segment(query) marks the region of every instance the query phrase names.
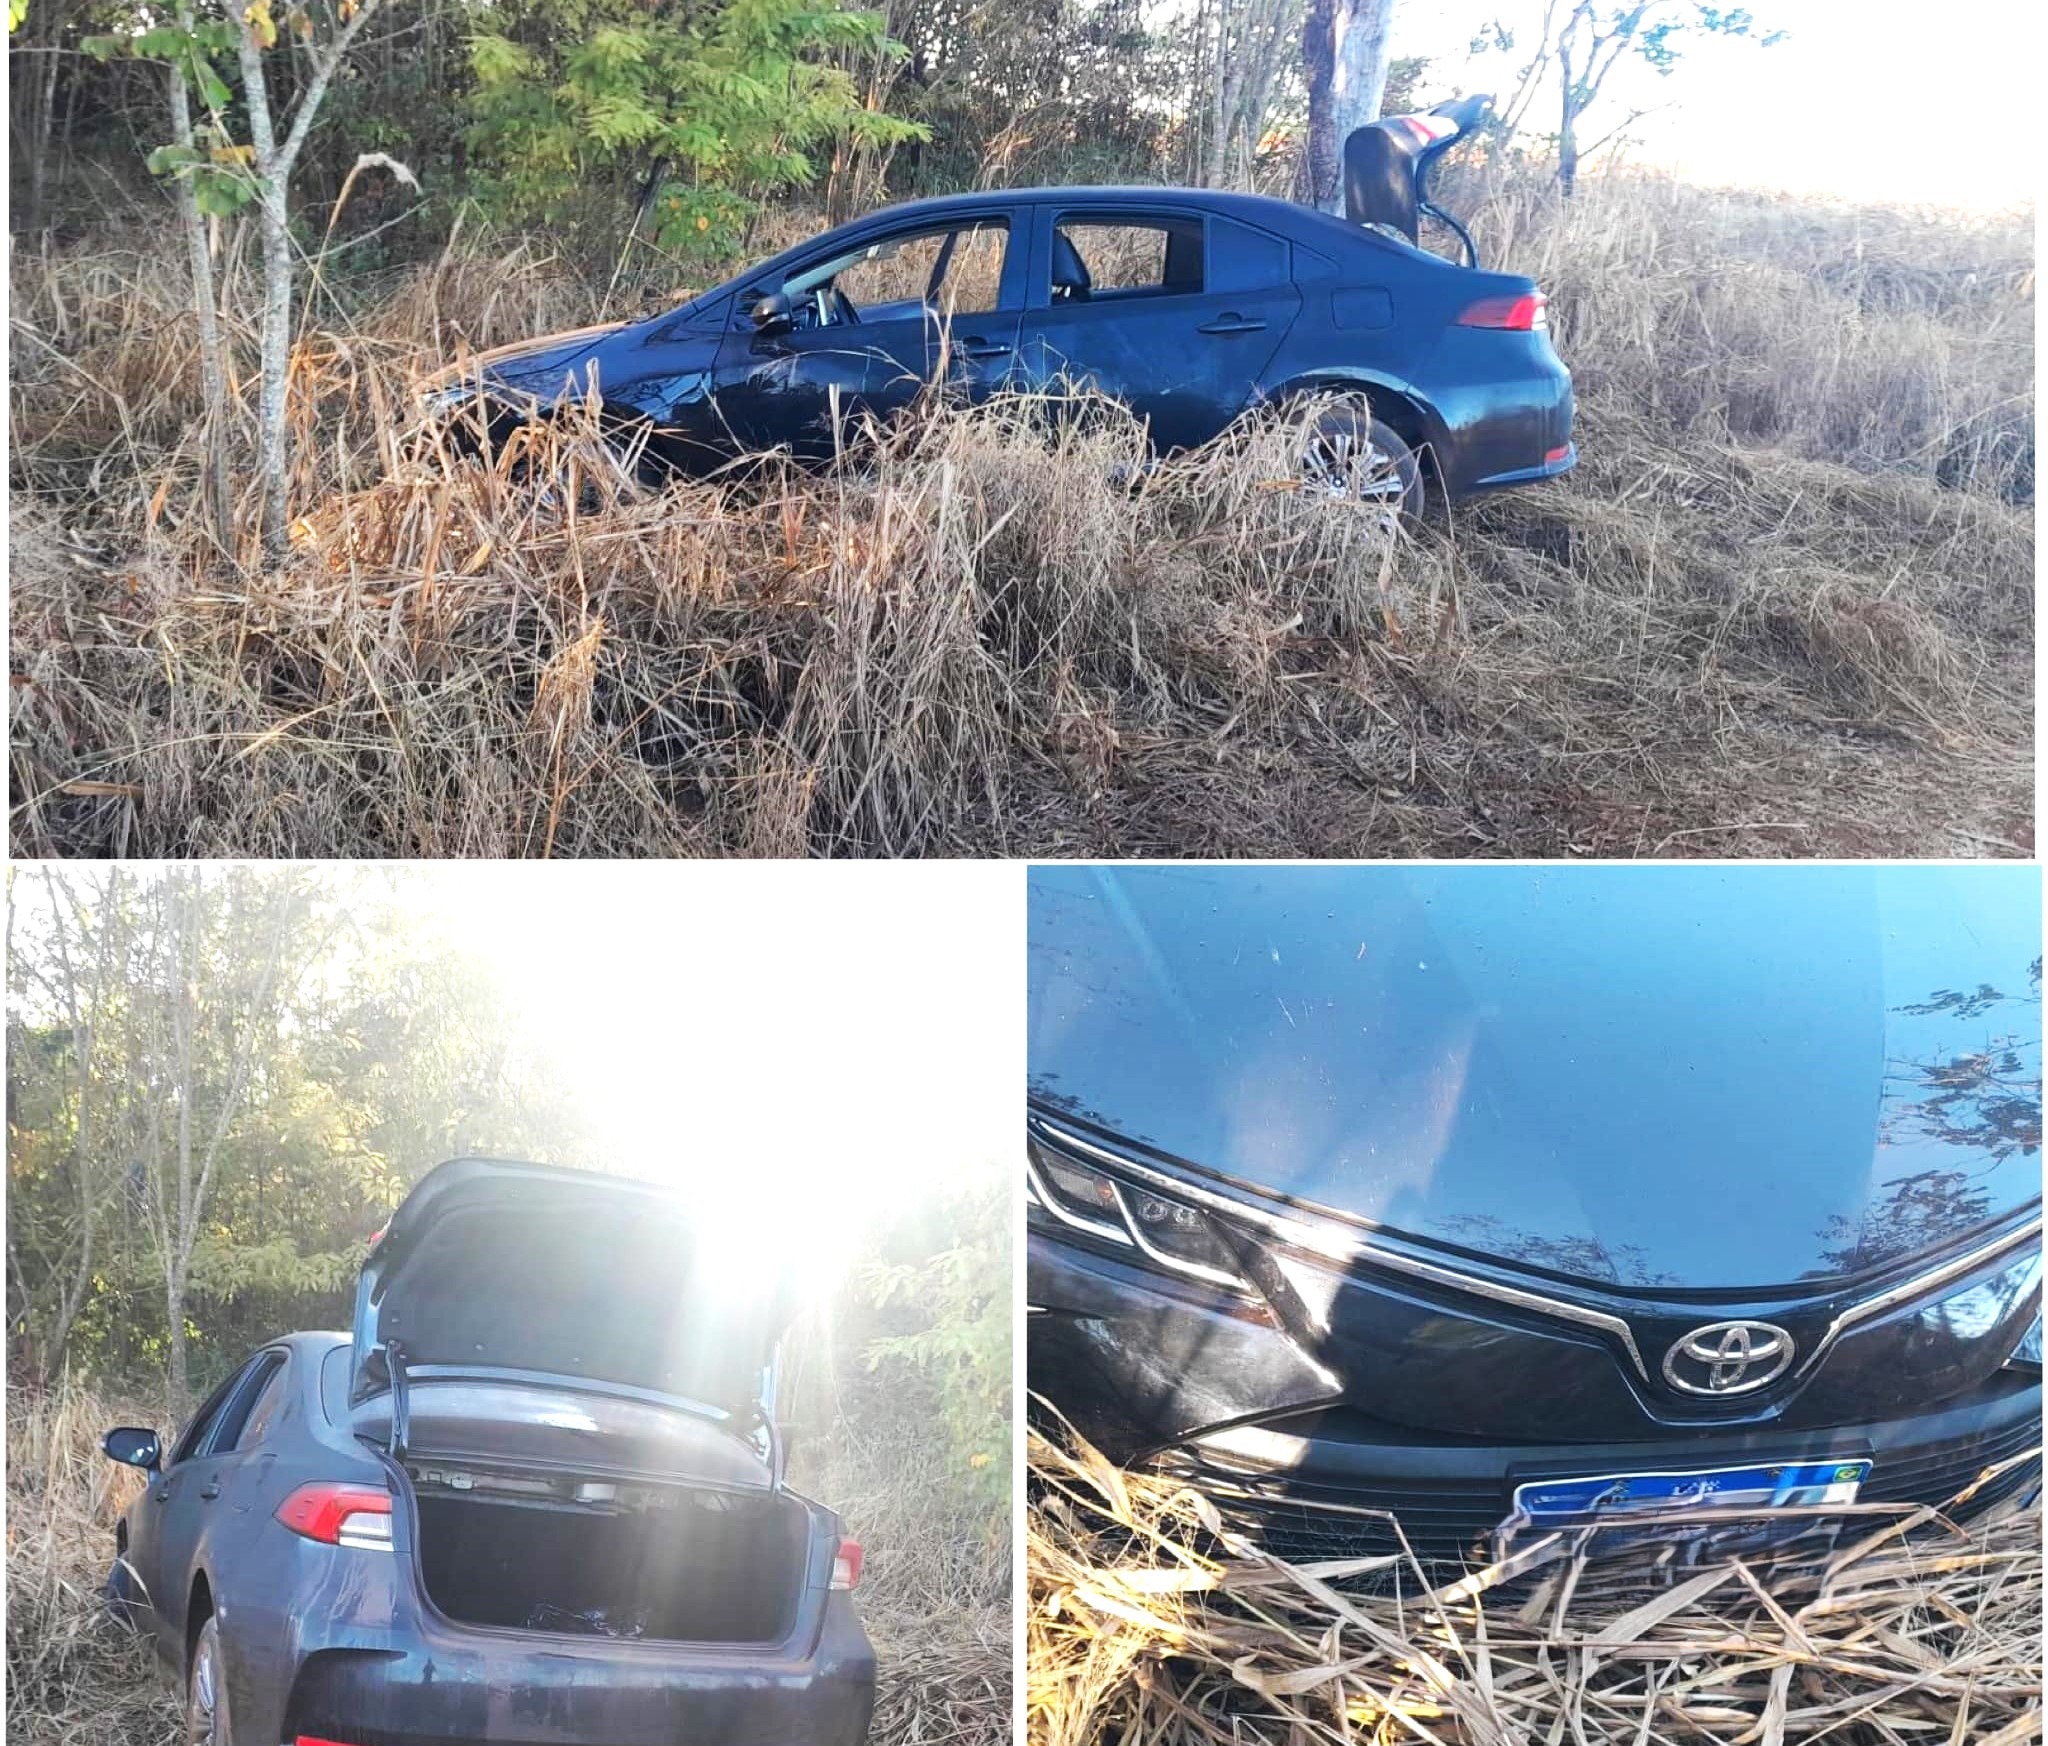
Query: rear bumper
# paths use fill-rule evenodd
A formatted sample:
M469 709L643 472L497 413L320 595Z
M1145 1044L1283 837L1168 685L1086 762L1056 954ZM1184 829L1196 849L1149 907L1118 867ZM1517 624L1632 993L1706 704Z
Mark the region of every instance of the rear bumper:
M1479 478L1467 486L1468 493L1476 493L1525 484L1537 483L1562 475L1576 464L1578 457L1576 443L1567 442L1563 447L1563 453L1547 459L1538 465L1513 469Z
M307 1735L357 1746L449 1746L455 1742L527 1746L721 1746L738 1741L777 1746L858 1746L866 1737L874 1696L875 1660L847 1596L835 1592L828 1600L818 1641L810 1653L795 1657L772 1649L631 1643L449 1628L428 1620L386 1633L349 1632L350 1646L309 1650L299 1664L282 1738Z

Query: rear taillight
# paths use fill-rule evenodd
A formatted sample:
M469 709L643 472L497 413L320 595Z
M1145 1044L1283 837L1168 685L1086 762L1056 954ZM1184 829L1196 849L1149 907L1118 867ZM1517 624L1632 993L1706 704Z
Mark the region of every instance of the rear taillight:
M348 1743L317 1737L300 1735L295 1737L295 1746L348 1746Z
M1512 331L1542 331L1548 328L1547 299L1541 291L1524 294L1481 299L1467 307L1457 318L1456 325Z
M842 1538L839 1542L833 1565L830 1586L833 1590L850 1591L857 1587L861 1576L864 1559L863 1548L857 1540Z
M277 1508L276 1519L295 1533L324 1544L390 1550L392 1499L388 1492L358 1485L332 1482L316 1482L299 1487Z

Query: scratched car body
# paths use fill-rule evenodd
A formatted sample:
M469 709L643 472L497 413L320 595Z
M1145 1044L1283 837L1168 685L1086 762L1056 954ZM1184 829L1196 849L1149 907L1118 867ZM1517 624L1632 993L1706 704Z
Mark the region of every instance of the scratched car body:
M1393 1521L1419 1555L1447 1562L1521 1553L1600 1523L1603 1546L1691 1514L1682 1532L1728 1544L1839 1529L1838 1505L1946 1503L1988 1470L1975 1505L2039 1484L2041 1299L2040 886L2028 869L1845 869L1182 868L1033 869L1027 973L1030 1385L1112 1456L1194 1474L1277 1548L1308 1557L1394 1550Z
M1392 226L1357 223L1275 199L1206 190L1086 187L970 193L888 207L789 250L667 313L499 349L445 373L430 390L438 414L482 404L494 433L572 402L597 402L610 426L660 466L699 472L746 454L780 449L812 462L833 459L869 419L886 421L936 384L972 402L1006 389L1055 395L1078 385L1119 399L1142 418L1154 452L1189 450L1216 437L1256 407L1318 395L1338 398L1304 443L1309 478L1417 505L1431 480L1451 498L1556 476L1574 464L1572 382L1550 341L1541 292L1526 277L1478 271L1426 252Z
M850 1746L866 1737L875 1661L850 1599L862 1556L832 1511L789 1490L773 1403L777 1344L788 1306L773 1293L735 1290L730 1269L700 1252L686 1212L664 1191L626 1180L526 1164L466 1159L431 1171L395 1215L363 1266L351 1333L295 1333L255 1352L199 1410L166 1455L148 1429L108 1432L107 1453L144 1469L149 1485L122 1516L108 1594L117 1612L146 1632L186 1695L192 1739L224 1746L311 1742L398 1746L460 1741L647 1746L754 1739Z

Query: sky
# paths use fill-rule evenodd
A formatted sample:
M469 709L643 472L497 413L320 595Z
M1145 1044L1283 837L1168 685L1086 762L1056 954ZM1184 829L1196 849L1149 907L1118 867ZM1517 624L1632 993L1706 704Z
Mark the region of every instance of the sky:
M1008 1170L1022 1098L1022 871L998 864L814 863L466 863L395 867L382 875L420 922L484 964L505 994L528 1050L580 1096L611 1168L682 1184L741 1251L774 1248L799 1267L832 1271L866 1222L969 1170Z
M1635 106L1670 103L1676 107L1639 123L1635 161L1667 165L1702 183L1768 187L1895 204L2000 208L2032 201L2043 151L2038 135L2040 6L2013 0L1961 0L1933 7L1922 0L1745 0L1759 30L1787 30L1787 40L1765 50L1752 41L1695 39L1668 78L1638 63L1618 68L1588 124L1597 138L1602 112L1617 120ZM1540 0L1396 0L1391 52L1431 57L1428 90L1507 93L1526 54L1467 57L1472 36L1490 19L1527 32L1541 14ZM1546 132L1553 124L1539 114L1530 125Z

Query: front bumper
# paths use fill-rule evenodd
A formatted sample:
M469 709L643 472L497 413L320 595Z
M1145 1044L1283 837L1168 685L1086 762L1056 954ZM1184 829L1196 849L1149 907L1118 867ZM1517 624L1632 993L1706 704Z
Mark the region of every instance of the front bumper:
M1441 1560L1482 1557L1490 1534L1510 1515L1514 1486L1534 1479L1713 1469L1754 1464L1869 1458L1873 1464L1859 1502L1944 1505L1988 1469L2038 1449L2041 1437L2041 1386L2016 1377L2010 1383L1922 1415L1809 1431L1778 1430L1577 1446L1413 1442L1409 1434L1342 1409L1211 1433L1163 1457L1164 1464L1200 1484L1270 1551L1298 1560L1396 1551L1400 1541L1384 1516L1392 1514L1418 1557ZM1984 1486L1969 1502L1972 1510L2039 1485L2039 1459L2020 1462Z
M858 1746L866 1737L874 1697L875 1657L846 1594L833 1593L814 1648L800 1656L754 1646L717 1647L616 1641L466 1629L426 1619L377 1643L354 1631L355 1646L306 1653L292 1690L283 1739L311 1736L361 1746L450 1746L456 1742L520 1746L701 1746L752 1740L782 1746Z
M1720 1418L1659 1400L1594 1332L1474 1299L1455 1306L1421 1286L1340 1273L1328 1274L1312 1313L1275 1314L1276 1299L1173 1277L1129 1250L1113 1250L1046 1220L1034 1205L1027 1260L1029 1384L1112 1459L1187 1473L1256 1529L1256 1537L1285 1556L1340 1557L1399 1549L1389 1512L1424 1558L1469 1558L1512 1513L1514 1486L1527 1480L1870 1458L1862 1501L1944 1504L1991 1466L2038 1448L2042 1399L2039 1377L1984 1357L2009 1348L2032 1309L2038 1254L2001 1255L1955 1283L1959 1296L1913 1301L1857 1325L1793 1393ZM2039 1464L2022 1462L1976 1495L1978 1505L2038 1482ZM1986 1315L1974 1338L1959 1338L1947 1310L1965 1300Z

